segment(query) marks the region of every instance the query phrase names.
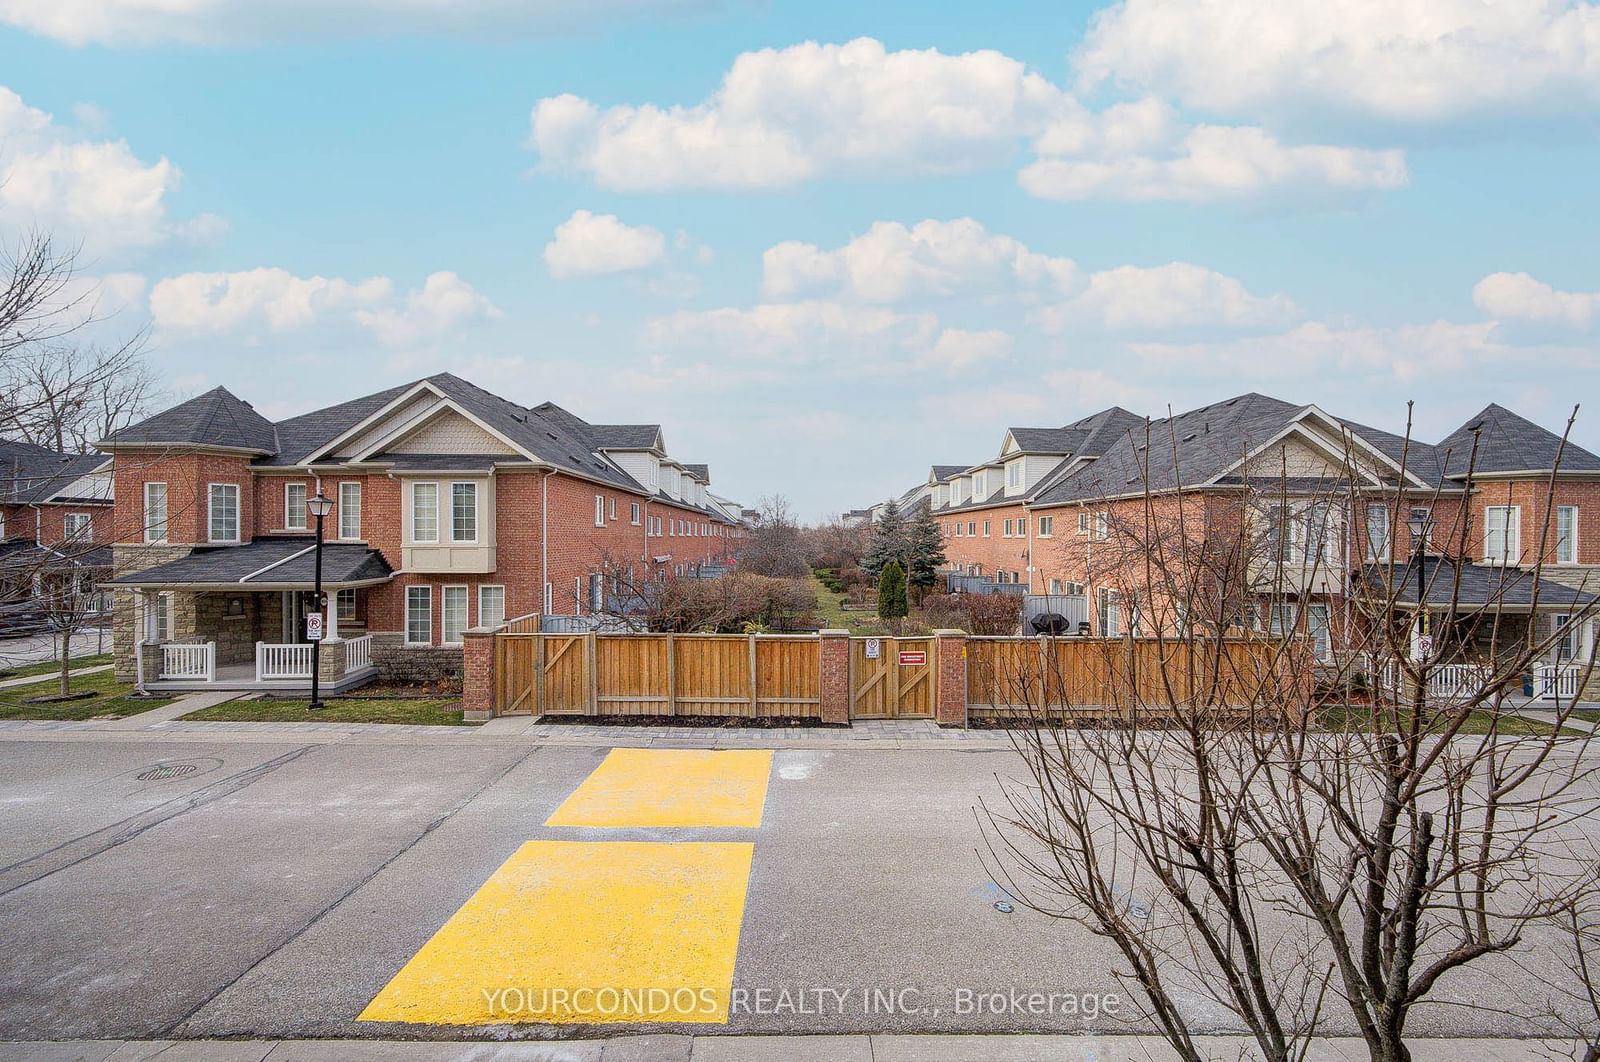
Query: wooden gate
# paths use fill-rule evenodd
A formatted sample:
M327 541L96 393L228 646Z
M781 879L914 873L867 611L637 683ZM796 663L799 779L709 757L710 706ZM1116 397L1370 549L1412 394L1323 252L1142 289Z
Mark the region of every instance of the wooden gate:
M935 694L934 647L932 638L852 638L850 658L851 719L893 718L932 718L935 713ZM871 655L875 642L877 651L876 656Z

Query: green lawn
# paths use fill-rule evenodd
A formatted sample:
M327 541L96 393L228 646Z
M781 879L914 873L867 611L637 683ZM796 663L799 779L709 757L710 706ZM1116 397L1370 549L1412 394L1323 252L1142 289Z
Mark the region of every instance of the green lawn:
M7 673L0 675L0 679L20 678L35 675L51 675L58 674L60 664L58 659L9 668L0 668ZM112 663L114 656L110 653L72 658L72 670Z
M314 712L307 709L307 701L286 699L235 700L199 710L181 717L188 721L328 722L394 723L432 725L465 725L459 698L419 699L393 699L329 698L324 701L324 708Z
M812 583L817 599L817 615L824 628L845 629L854 635L884 636L888 634L887 628L879 621L875 613L846 611L841 607L848 596L831 591L813 574Z
M28 698L50 695L57 692L58 686L53 675L41 676L40 681L0 690L0 719L84 720L99 717L120 717L139 713L169 703L171 698L161 697L139 698L131 697L132 684L119 682L110 670L88 675L73 675L70 686L71 692L96 691L96 697L61 702L29 704L23 703Z
M1330 706L1319 711L1317 717L1318 729L1331 732L1358 727L1365 729L1370 727L1371 709L1363 706ZM1555 730L1552 725L1539 721L1520 717L1506 716L1499 721L1499 734L1512 737L1550 734ZM1488 734L1493 723L1492 713L1485 711L1470 712L1465 724L1456 732L1463 736L1475 736ZM1402 718L1391 709L1386 713L1392 722ZM1576 735L1578 731L1567 731ZM1443 729L1442 723L1436 729Z

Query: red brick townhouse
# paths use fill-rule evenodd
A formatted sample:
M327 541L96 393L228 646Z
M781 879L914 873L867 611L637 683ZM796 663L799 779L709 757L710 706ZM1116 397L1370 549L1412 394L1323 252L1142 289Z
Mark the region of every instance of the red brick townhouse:
M554 404L522 407L446 373L275 423L221 387L114 434L98 446L111 455L116 499L113 538L117 672L156 685L297 685L309 681L311 653L303 634L314 572L312 500L321 494L333 504L324 522L323 585L331 600L318 664L324 678L337 689L383 674L416 676L458 670L463 631L533 612L570 616L603 610L619 572L643 581L730 558L744 533L737 506L712 496L707 466L682 464L668 455L660 425L592 425Z
M1550 654L1552 667L1587 659L1596 641L1596 622L1582 619L1600 586L1600 457L1569 443L1558 459L1559 436L1493 404L1438 444L1428 444L1263 395L1247 394L1149 423L1122 410L1109 410L1061 429L1009 429L999 457L935 484L932 509L945 530L946 553L955 571L1026 583L1031 592L1084 595L1093 634L1176 628L1186 620L1146 563L1157 542L1168 551L1233 540L1249 542L1252 583L1272 586L1277 614L1255 620L1308 633L1324 654L1338 647L1352 579L1395 580L1402 608L1417 609L1419 592L1404 576L1413 545L1407 522L1414 515L1427 517L1422 606L1444 623L1494 602L1506 611L1524 610L1542 633L1561 633ZM1538 563L1542 581L1535 601L1531 569ZM1548 514L1543 499L1554 477L1554 501Z
M59 589L64 579L79 593L89 592L109 572L112 519L112 486L108 459L102 454L72 455L23 442L0 439L0 632L37 625L46 584Z

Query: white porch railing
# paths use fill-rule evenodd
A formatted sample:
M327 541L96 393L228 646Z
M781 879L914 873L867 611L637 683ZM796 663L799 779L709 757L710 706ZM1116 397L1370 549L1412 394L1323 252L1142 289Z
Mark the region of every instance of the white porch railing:
M1542 699L1571 700L1577 697L1580 677L1582 667L1577 664L1540 664L1534 666L1533 677L1533 687L1534 697Z
M1477 695L1489 681L1491 674L1488 668L1469 664L1450 664L1437 667L1429 674L1428 693L1430 698L1445 700L1461 700Z
M369 667L371 663L372 634L368 634L347 640L344 644L345 648L345 659L344 672L349 673Z
M212 682L215 677L215 642L191 643L169 643L160 644L161 660L159 677L163 679L179 679Z
M312 672L312 647L309 643L299 644L280 644L256 643L256 681L266 681L288 679L310 679Z

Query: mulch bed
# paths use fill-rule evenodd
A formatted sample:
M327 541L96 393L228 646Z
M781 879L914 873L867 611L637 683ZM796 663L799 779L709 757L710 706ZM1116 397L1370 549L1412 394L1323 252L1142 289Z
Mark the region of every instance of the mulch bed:
M713 729L722 728L779 729L798 727L848 729L848 723L827 723L815 717L734 717L691 715L547 715L540 718L544 722L585 724L599 726L644 727L676 726Z
M87 699L99 696L100 692L96 690L89 690L67 693L33 697L24 699L21 703L26 704L43 704L67 702Z

